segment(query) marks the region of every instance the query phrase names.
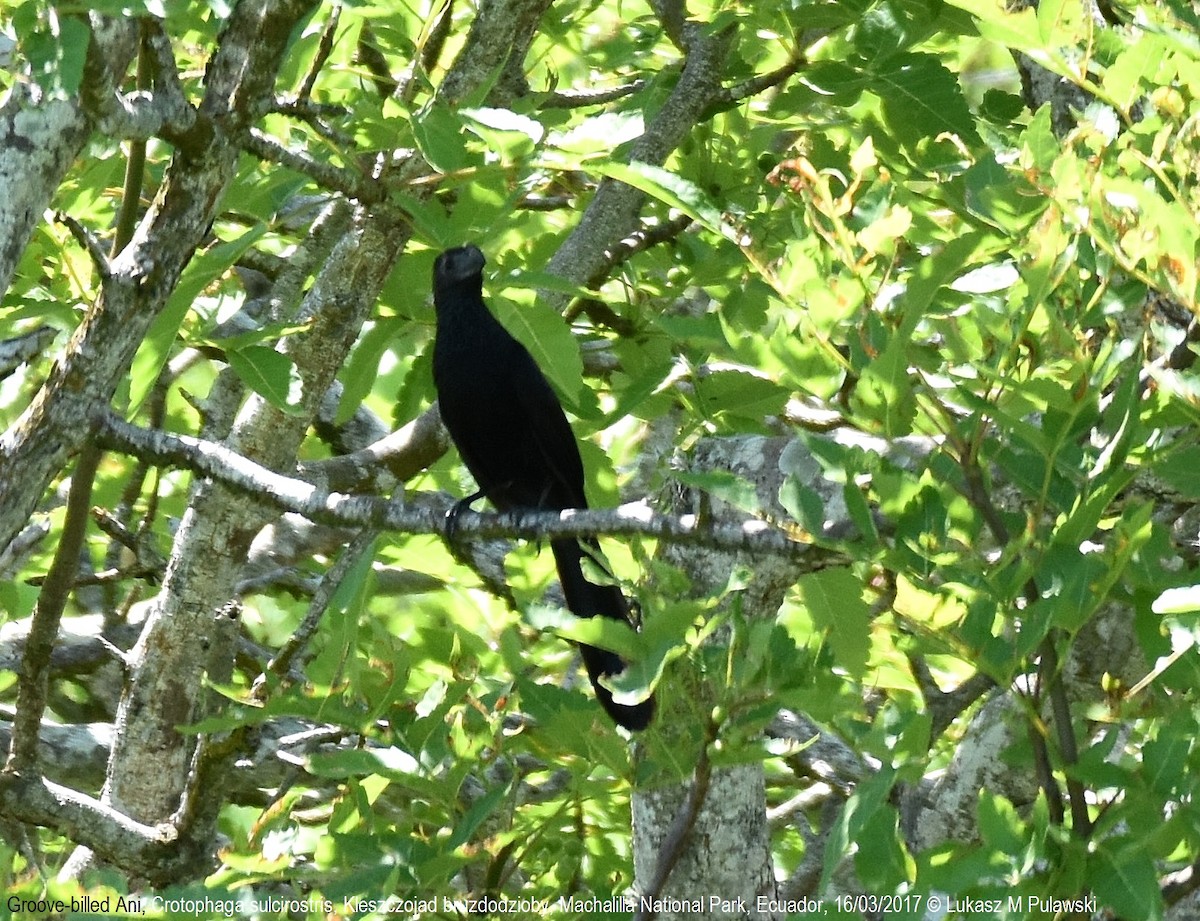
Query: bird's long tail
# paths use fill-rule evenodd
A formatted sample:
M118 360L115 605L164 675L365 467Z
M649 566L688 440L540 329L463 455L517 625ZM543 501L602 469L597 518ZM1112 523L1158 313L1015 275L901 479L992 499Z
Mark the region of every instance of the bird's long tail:
M586 550L575 540L552 540L551 547L568 608L579 618L598 616L629 623L629 610L625 597L618 586L594 583L586 579L583 573L582 560ZM617 653L584 644L579 644L581 655L598 700L615 722L632 731L643 730L650 722L656 709L653 696L633 705L622 704L615 701L611 692L599 682L600 677L620 674L627 667L625 662Z

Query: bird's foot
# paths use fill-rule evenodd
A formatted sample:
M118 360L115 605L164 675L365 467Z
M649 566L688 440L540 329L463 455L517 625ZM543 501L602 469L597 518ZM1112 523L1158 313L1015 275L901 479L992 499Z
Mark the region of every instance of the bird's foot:
M465 510L470 511L473 503L484 495L482 491L478 491L456 502L447 512L445 518L445 538L448 543L452 544L457 541L458 522L460 514Z

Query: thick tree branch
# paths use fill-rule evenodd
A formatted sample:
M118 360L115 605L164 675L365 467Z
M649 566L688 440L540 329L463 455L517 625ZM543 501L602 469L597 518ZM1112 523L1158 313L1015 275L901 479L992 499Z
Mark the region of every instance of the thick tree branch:
M35 226L40 221L62 179L93 129L95 116L80 99L65 99L44 94L34 80L20 79L14 81L0 110L0 199L5 203L0 212L0 293L5 292ZM135 50L136 23L91 17L92 38L88 53L87 78L94 83L97 95L113 92ZM6 528L0 521L0 547L7 543L16 529Z
M36 774L6 772L0 772L0 812L21 822L55 828L74 840L152 880L162 880L164 866L173 862L177 855L178 832L168 824L148 825L137 822L93 798L51 782Z
M628 160L659 166L696 126L720 92L725 59L732 36L728 30L710 35L696 24L688 22L680 28L690 36L687 54L679 79L670 96L643 133L633 144ZM604 179L578 224L550 261L546 269L553 274L584 284L602 275L605 266L613 265L608 254L623 240L638 230L641 210L646 198L645 193L612 179ZM683 7L672 0L663 0L656 9L666 23ZM543 300L561 309L567 295L543 291Z
M157 464L188 468L285 511L295 512L320 523L350 528L373 527L414 534L445 534L444 511L406 507L403 503L365 495L350 495L326 491L305 481L283 476L218 444L191 437L144 430L131 425L112 414L105 414L97 421L98 442L114 450L125 451ZM768 523L754 518L737 524L704 524L697 515L665 516L636 503L610 510L568 510L561 512L513 512L502 514L483 514L465 511L458 518L458 535L485 539L503 537L534 538L596 535L652 537L677 542L826 563L832 555L812 544L798 541Z
M328 488L342 492L355 491L385 492L406 481L427 468L448 450L450 441L435 405L399 429L352 453L340 454L325 460L309 462L304 465L305 478L324 483Z
M490 80L496 80L490 97L495 104L505 102L521 91L520 80L509 75L523 72L525 52L532 40L538 22L552 0L491 0L480 4L464 45L438 90L438 99L452 106L459 104L472 89L483 85ZM496 75L498 62L501 66L498 79Z

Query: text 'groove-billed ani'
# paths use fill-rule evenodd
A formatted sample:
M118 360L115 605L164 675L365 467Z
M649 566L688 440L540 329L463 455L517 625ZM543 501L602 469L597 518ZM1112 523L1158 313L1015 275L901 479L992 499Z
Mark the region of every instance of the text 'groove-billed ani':
M583 467L575 438L555 393L527 350L489 313L482 296L483 253L473 244L444 251L435 261L433 283L437 328L433 356L433 373L442 419L481 492L498 510L586 508ZM582 562L585 553L595 560L595 541L567 538L550 541L568 608L579 618L598 616L629 622L629 608L619 586L593 583L584 577ZM606 711L621 726L635 731L647 727L655 711L653 698L632 705L618 704L599 678L622 673L626 663L614 652L580 644L580 651L597 697Z

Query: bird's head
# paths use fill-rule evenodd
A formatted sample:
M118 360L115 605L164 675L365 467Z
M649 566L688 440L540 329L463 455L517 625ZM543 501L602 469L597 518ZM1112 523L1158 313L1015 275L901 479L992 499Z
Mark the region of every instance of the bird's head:
M434 265L434 287L451 287L482 276L482 270L486 262L485 256L479 248L471 243L463 246L447 249L438 256Z

